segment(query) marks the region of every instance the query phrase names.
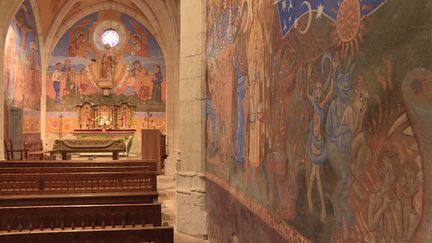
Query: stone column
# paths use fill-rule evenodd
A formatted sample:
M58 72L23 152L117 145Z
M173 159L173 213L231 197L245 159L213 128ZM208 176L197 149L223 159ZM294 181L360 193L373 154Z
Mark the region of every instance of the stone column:
M177 210L177 231L181 233L203 238L207 238L207 224L205 180L205 47L206 25L206 0L181 0L180 5L180 72L179 95L179 107L178 122L175 124L178 135L179 154L177 160L177 186L176 190Z
M0 148L0 160L4 160L5 159L4 154L4 143L2 142L4 139L4 135L5 127L4 129L5 112L7 112L5 108L4 87L3 83L7 80L3 80L4 74L3 76L4 68L3 63L4 59L5 49L5 40L7 32L7 29L0 27L0 108L2 112L0 112L0 139L1 143Z
M167 137L168 157L165 161L165 175L172 177L174 180L176 173L176 165L178 150L178 135L175 124L178 119L178 110L179 102L178 104L179 68L179 53L178 45L175 45L175 51L169 55L166 59L167 71L167 92L166 115L166 129Z
M46 107L47 83L48 82L47 77L48 65L49 59L48 48L47 48L42 44L40 44L41 60L41 91L40 122L40 126L41 138L44 143L46 143L47 139L46 121L47 111ZM45 148L45 144L43 144L44 148L47 149L49 148Z

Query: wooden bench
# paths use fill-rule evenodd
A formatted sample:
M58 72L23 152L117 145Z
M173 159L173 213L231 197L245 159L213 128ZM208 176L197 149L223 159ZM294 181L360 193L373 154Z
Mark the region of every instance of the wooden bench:
M154 191L148 191L144 192L122 192L100 193L81 193L67 194L63 193L55 194L47 194L39 195L35 194L7 195L0 195L0 206L36 206L59 205L90 205L111 204L115 203L122 204L153 203L157 201L158 197L158 192Z
M82 193L120 192L130 192L157 191L156 180L156 176L155 172L81 172L77 173L32 173L0 174L0 195L37 194Z
M26 243L43 242L82 243L139 243L147 242L162 243L174 243L174 232L172 227L152 227L147 227L100 229L61 230L56 229L51 231L15 232L0 234L0 242L5 243Z
M113 204L91 205L60 205L38 206L18 206L0 207L0 233L11 232L18 232L38 230L42 231L47 230L61 229L62 230L68 229L105 228L118 228L133 227L150 225L157 226L161 226L162 222L161 217L161 204Z
M75 168L80 167L84 169L98 167L96 168L109 167L113 168L136 167L143 167L147 171L156 171L156 166L153 160L138 160L116 161L109 161L111 162L103 161L74 161L60 160L50 161L28 160L21 160L19 161L6 161L0 162L0 168L8 169L15 168L31 168L35 167L40 169L47 168L60 168L65 170L65 171L69 168Z
M173 227L162 227L161 204L156 203L158 196L156 181L155 163L140 161L97 162L93 161L16 161L0 162L0 242L131 242L150 242L173 243Z

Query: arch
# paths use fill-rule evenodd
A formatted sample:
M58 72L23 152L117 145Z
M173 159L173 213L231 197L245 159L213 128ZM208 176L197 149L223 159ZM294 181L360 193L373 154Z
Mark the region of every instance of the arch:
M139 21L153 36L156 40L162 51L164 58L166 55L166 48L163 41L158 34L152 27L148 21L137 13L136 11L122 4L115 2L108 3L101 3L95 4L90 7L87 7L72 18L63 23L61 19L56 18L55 22L55 26L50 29L47 36L46 46L48 47L47 58L49 59L54 49L58 42L67 31L77 22L83 18L99 11L110 10L114 10L132 17ZM68 3L68 9L65 5L65 8L61 10L61 12L65 11L68 12L73 5ZM60 25L62 27L60 30Z
M0 100L4 100L3 69L4 53L8 28L17 11L23 2L23 0L16 0L14 1L2 1L0 4L0 9L3 10L0 16L0 69L2 73L0 76ZM5 114L4 112L0 112L0 141L4 140L4 122ZM4 160L4 144L0 142L0 159Z

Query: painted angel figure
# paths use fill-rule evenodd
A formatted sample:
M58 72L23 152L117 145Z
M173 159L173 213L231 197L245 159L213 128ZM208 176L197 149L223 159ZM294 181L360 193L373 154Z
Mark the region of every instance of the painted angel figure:
M147 46L148 44L148 39L146 30L137 22L133 20L129 21L133 27L139 34L132 34L130 38L130 43L128 47L128 51L129 50L131 55L136 56L147 56L149 55L149 51Z
M69 56L73 57L74 56L79 56L85 58L88 56L88 52L91 48L88 42L88 35L85 31L84 33L84 29L90 22L90 20L86 19L85 19L74 29L72 31L70 37L70 44L68 52Z

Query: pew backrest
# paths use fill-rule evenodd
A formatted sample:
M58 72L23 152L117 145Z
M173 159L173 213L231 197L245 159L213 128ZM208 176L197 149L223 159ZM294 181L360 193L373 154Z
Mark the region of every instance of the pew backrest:
M152 191L157 191L156 176L155 172L82 172L78 173L29 173L7 174L0 174L0 195L32 194L87 193L116 192L129 192Z

